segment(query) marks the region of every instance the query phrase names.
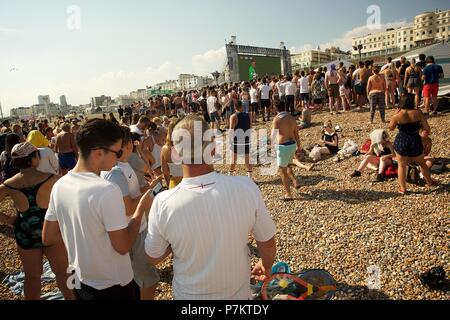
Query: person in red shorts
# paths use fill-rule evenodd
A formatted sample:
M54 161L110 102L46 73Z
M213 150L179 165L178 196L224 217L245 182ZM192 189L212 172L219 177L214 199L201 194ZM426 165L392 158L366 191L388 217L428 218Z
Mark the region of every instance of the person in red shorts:
M425 105L426 111L426 115L428 115L430 111L430 98L432 100L433 109L432 107L433 115L437 115L437 100L439 89L439 79L444 77L444 73L442 67L442 66L435 64L434 56L430 56L426 58L427 65L424 69L422 78L424 82L423 94Z

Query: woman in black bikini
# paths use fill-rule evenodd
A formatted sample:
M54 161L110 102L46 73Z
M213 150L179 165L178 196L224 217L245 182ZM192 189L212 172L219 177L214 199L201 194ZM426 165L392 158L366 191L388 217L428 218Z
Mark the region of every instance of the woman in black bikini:
M29 143L23 143L15 146L11 152L14 164L20 172L0 186L0 202L8 196L12 198L17 209L18 215L14 217L0 213L0 222L5 223L14 227L14 235L25 275L24 291L26 300L39 300L41 292L41 277L43 270L43 254L48 258L52 270L55 274L58 285L66 300L73 299L73 293L67 286L68 272L68 259L62 238L60 244L50 247L44 247L42 241L42 233L43 223L50 198L52 187L60 177L43 173L36 170L39 164L39 151Z
M399 132L394 143L394 148L397 155L399 166L399 182L400 186L399 193L404 195L407 191L406 184L406 180L407 166L413 162L420 166L423 175L429 187L437 186L439 182L432 179L424 158L424 149L419 132L421 128L430 134L430 127L424 115L421 110L415 109L415 94L408 93L400 99L400 109L390 122L389 129L393 132L398 126Z

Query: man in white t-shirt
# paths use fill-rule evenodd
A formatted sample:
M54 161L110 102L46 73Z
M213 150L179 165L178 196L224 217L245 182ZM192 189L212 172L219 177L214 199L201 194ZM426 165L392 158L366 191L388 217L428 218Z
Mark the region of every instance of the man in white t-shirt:
M259 103L257 87L256 82L252 82L251 84L251 88L249 92L250 96L250 101L251 105L250 112L250 118L253 123L257 122L256 121L257 115L259 112Z
M150 209L153 198L150 191L143 196L129 222L126 217L123 198L119 187L99 177L101 171L108 171L117 164L117 159L122 156L122 129L117 125L107 120L93 119L83 125L77 135L76 142L80 152L80 158L75 168L55 184L51 194L49 206L45 219L42 238L44 245L49 246L63 239L69 258L70 273L74 272L73 282L75 297L80 300L104 300L137 299L136 285L133 280L133 273L129 253L137 238L144 213Z
M211 128L214 129L220 129L220 120L218 106L218 102L217 95L216 91L212 89L212 90L209 91L207 99L207 110L210 118L211 124Z
M286 110L290 112L293 117L295 114L295 95L297 88L297 84L292 82L293 79L291 75L286 76L285 89L285 93L286 97L285 98L286 106Z
M310 93L309 80L304 71L303 72L302 70L300 79L298 81L298 85L300 93L300 102L303 109L308 107L310 97L309 95Z
M259 86L259 90L261 99L261 107L262 107L264 111L263 120L265 122L267 117L267 121L270 121L270 116L271 110L270 112L271 100L271 88L268 84L268 83L267 78L263 79L263 83Z
M127 218L131 219L139 203L142 196L141 189L138 178L134 170L128 162L128 160L133 151L133 144L129 128L123 127L123 155L118 161L117 165L110 171L105 171L101 173L101 177L119 186L124 200ZM157 269L152 265L150 265L146 259L144 247L145 247L145 239L147 232L147 221L144 215L142 219L137 239L130 252L130 256L134 275L134 280L140 288L140 294L141 300L153 300L155 295L156 288L159 281L159 275Z
M141 116L138 123L135 125L131 125L130 128L131 132L139 134L142 137L144 137L146 133L146 130L149 129L150 123L151 123L150 119L146 116Z
M172 286L175 300L247 300L251 299L250 286L250 256L248 248L248 234L252 233L256 239L261 260L253 269L252 273L254 277L269 276L276 255L275 226L266 208L260 191L251 179L244 177L230 177L216 173L211 165L214 151L213 139L202 139L209 126L201 117L189 116L181 121L174 129L173 138L175 149L181 156L183 163L198 163L197 155L204 155L208 159L200 158L201 164L193 165L183 165L183 181L175 188L160 194L156 197L149 216L149 225L145 248L150 260L155 266L173 253L174 274ZM203 143L193 144L192 151L190 146L196 139L194 131Z
M286 84L286 80L284 76L282 75L280 75L279 80L276 84L279 93L280 99L280 101L285 102L286 93L285 88Z

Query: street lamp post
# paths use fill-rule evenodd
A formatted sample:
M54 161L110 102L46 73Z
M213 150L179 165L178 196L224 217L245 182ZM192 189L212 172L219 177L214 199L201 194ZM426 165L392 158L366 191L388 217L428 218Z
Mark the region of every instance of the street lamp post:
M359 44L358 46L353 46L353 48L354 50L359 52L359 60L360 62L362 58L361 51L363 49L363 45Z

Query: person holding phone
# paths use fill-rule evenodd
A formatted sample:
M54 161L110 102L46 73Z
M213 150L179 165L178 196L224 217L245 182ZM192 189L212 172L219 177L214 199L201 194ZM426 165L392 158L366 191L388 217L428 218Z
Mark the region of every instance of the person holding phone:
M51 246L58 243L62 239L67 250L70 269L66 271L75 273L71 277L76 300L135 300L138 296L137 286L133 280L134 276L129 254L136 242L144 215L151 207L153 200L151 190L142 196L132 216L127 219L125 206L120 188L115 184L100 178L101 171L111 171L123 154L122 144L123 134L121 127L107 120L93 119L84 124L76 136L76 143L80 153L80 157L75 168L57 182L53 187L42 233L42 241L44 246ZM158 181L154 179L148 187L153 188Z
M122 156L118 160L117 165L113 167L111 171L101 173L102 178L115 184L120 188L123 198L126 212L126 216L130 219L138 206L143 195L142 194L138 178L132 167L128 162L129 158L133 152L133 143L130 130L129 128L121 127L123 138L122 140L123 144L122 148L123 152ZM157 269L146 261L145 251L144 251L147 222L145 214L142 218L138 236L130 252L131 261L134 274L134 280L140 288L140 292L141 300L153 300L159 279L159 275ZM146 178L151 180L153 177L149 175Z
M213 137L206 139L201 143L194 143L199 136L204 137L210 127L200 116L190 115L177 124L172 135L176 151L181 156L183 163L183 180L177 187L159 194L155 199L149 215L149 225L145 248L149 260L153 265L157 265L173 253L174 275L172 286L175 300L249 300L251 296L250 288L251 268L247 245L249 230L256 240L261 261L253 268L253 277L269 276L276 255L275 226L266 208L261 192L255 183L247 177L231 177L216 173L212 164L214 153ZM184 146L190 150L192 145L192 152L183 152ZM190 138L186 139L188 131Z

